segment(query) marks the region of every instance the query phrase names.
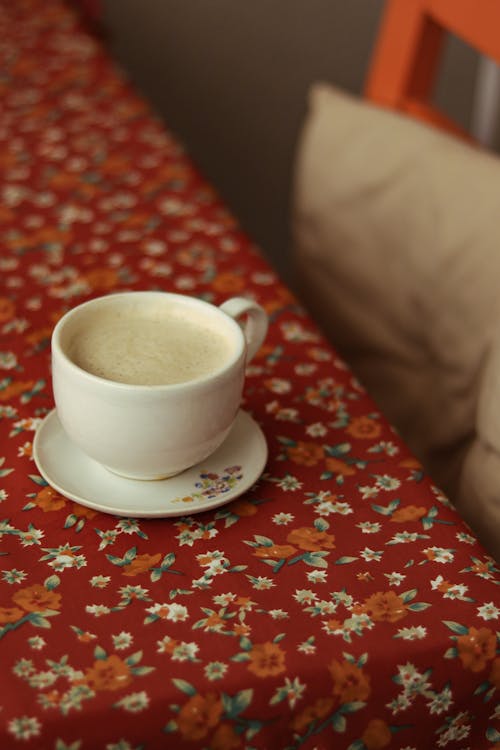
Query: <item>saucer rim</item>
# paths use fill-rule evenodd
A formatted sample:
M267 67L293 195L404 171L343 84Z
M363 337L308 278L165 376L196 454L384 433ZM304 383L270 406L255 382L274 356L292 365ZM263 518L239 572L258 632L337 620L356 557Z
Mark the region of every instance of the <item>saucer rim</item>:
M108 471L82 452L65 433L57 414L57 409L53 408L46 416L36 430L33 442L33 458L36 466L42 477L50 486L64 497L92 510L125 518L165 518L184 517L215 509L231 502L246 492L259 479L263 472L268 459L268 444L262 429L250 413L240 408L236 417L234 426L219 448L211 456L216 456L231 438L238 420L246 420L248 429L253 430L253 438L258 441L255 449L256 453L252 462L253 469L249 475L236 486L227 492L205 502L195 501L188 506L178 509L170 507L145 510L140 508L132 509L121 508L115 503L104 503L95 501L65 488L61 482L53 478L40 456L43 442L44 432L51 428L60 430L72 448L87 461L105 471ZM210 457L173 477L157 480L140 480L127 478L109 473L108 479L114 476L116 480L135 485L173 486L180 477L189 472L210 471ZM244 465L244 458L240 461Z

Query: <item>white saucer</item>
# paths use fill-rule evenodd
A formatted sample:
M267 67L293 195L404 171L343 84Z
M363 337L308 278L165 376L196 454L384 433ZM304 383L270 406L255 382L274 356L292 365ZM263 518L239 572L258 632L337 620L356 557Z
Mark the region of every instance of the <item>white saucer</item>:
M140 481L123 478L110 472L85 454L68 438L54 409L46 417L36 432L33 445L33 456L41 476L62 495L95 510L128 517L163 517L184 516L218 507L241 495L260 477L267 459L267 445L260 427L246 412L240 410L233 427L223 444L206 460L174 477L157 481Z

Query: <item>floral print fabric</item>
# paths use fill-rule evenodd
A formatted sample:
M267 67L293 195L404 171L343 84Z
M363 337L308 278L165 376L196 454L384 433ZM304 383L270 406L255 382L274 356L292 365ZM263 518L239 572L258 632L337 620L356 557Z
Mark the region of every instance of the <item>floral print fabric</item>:
M172 136L128 85L95 40L80 29L72 10L57 0L0 1L0 539L0 747L52 750L271 749L427 750L433 748L486 750L500 747L498 694L500 685L498 570L438 489L433 486L359 384L251 243ZM197 295L218 304L233 294L251 295L269 311L271 332L248 372L244 406L262 426L270 451L264 475L251 490L217 510L190 515L188 497L183 517L142 521L98 513L58 495L39 475L31 455L34 431L52 407L49 343L53 325L68 308L91 297L125 289L159 289Z

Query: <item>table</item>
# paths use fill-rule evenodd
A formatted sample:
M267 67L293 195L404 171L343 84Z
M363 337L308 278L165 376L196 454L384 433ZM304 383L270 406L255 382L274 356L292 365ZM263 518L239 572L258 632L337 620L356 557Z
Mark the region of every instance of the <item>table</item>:
M500 686L498 570L439 490L431 482L355 378L241 229L176 139L132 89L100 45L84 31L73 11L60 0L2 0L0 7L0 227L0 571L0 747L57 750L155 750L159 748L369 750L488 749L500 747L498 692ZM270 314L270 335L249 370L243 406L262 427L270 451L265 473L257 484L231 503L205 512L169 519L127 519L93 511L58 494L40 477L31 455L34 430L52 407L49 348L51 329L66 309L91 297L124 289L160 289L196 295L217 303L234 294L251 295Z

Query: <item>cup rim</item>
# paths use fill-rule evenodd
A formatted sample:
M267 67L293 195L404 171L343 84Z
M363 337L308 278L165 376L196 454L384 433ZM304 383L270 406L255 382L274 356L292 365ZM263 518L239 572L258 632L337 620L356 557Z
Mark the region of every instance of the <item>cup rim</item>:
M115 292L90 299L71 308L59 319L53 330L51 338L51 354L59 356L69 368L91 382L98 383L102 386L106 386L115 390L149 393L184 391L197 386L203 385L209 382L214 383L225 377L238 367L245 352L245 338L242 330L236 320L222 310L218 306L197 297L171 292L164 292L160 290L132 290ZM71 320L80 314L83 309L103 304L105 300L120 297L132 297L137 298L139 296L149 297L158 296L180 299L184 303L194 307L201 307L211 310L211 314L218 313L222 316L225 322L235 333L239 340L234 353L225 363L222 367L202 376L178 383L148 384L126 383L105 378L89 372L72 361L65 351L61 343L61 337L64 329Z

